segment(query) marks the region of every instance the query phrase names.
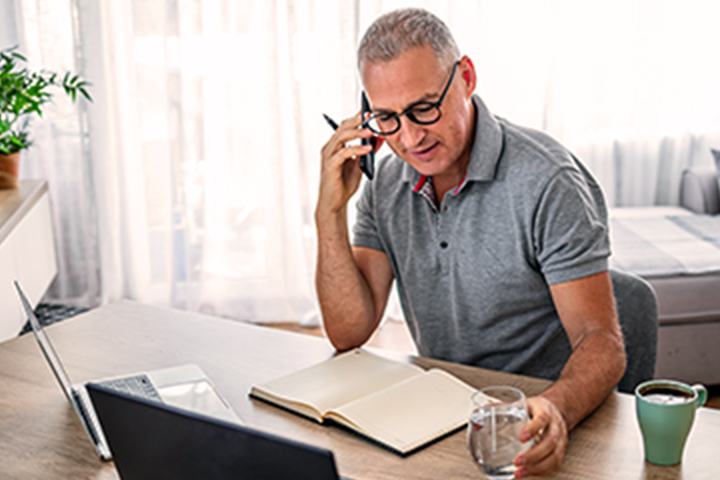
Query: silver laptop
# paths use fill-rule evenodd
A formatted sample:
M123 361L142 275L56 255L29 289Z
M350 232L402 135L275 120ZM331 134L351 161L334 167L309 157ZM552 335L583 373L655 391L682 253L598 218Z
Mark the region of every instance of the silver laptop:
M171 368L140 373L132 375L91 381L106 388L187 410L194 411L218 419L238 424L243 423L227 402L219 393L210 380L197 365L190 364ZM87 392L85 384L72 384L48 337L44 331L20 285L14 282L34 334L42 351L65 394L75 410L82 424L101 458L108 461L112 458L110 450Z

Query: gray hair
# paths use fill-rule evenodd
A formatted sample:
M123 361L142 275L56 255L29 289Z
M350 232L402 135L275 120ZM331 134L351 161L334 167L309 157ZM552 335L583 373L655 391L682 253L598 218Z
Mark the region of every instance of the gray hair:
M417 8L403 8L386 13L377 18L367 30L364 35L358 48L358 68L361 68L363 62L387 62L395 59L403 53L411 49L428 45L432 48L439 60L444 64L450 65L460 57L460 51L447 25L435 15L423 9Z

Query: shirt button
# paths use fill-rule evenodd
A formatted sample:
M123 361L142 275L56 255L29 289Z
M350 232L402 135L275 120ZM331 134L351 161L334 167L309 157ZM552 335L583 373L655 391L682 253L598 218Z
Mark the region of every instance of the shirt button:
M444 249L448 247L448 243L446 241L442 241L440 244L440 247Z

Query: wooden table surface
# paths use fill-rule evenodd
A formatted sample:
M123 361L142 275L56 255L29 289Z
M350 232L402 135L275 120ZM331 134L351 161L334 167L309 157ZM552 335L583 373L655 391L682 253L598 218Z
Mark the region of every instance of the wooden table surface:
M404 459L341 428L321 425L247 397L250 386L323 360L334 354L326 340L196 314L152 307L125 301L109 305L47 328L48 334L74 383L187 363L198 363L249 426L333 450L341 474L356 479L483 479L465 449L465 431L459 431ZM0 479L118 479L112 463L100 461L30 334L0 344ZM720 477L720 411L700 408L681 465L663 468L644 462L640 433L636 425L633 397L614 393L598 410L572 432L563 468L548 479L712 479ZM399 356L424 367L441 366L476 387L497 384L515 385L531 396L548 387L546 381L425 359Z

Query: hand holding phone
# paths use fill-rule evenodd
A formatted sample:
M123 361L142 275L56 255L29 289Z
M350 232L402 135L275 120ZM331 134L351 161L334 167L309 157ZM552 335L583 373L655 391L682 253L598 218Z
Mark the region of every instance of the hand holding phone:
M378 138L374 136L368 139L361 137L361 145L371 145L372 149L369 153L360 157L359 162L359 167L369 180L372 180L374 176L374 156L378 143ZM365 122L366 113L370 113L369 101L368 101L364 91L361 96L361 113L363 122L361 126L365 126L364 120ZM323 116L327 123L335 130L337 130L339 126L334 120L327 115L323 113Z

